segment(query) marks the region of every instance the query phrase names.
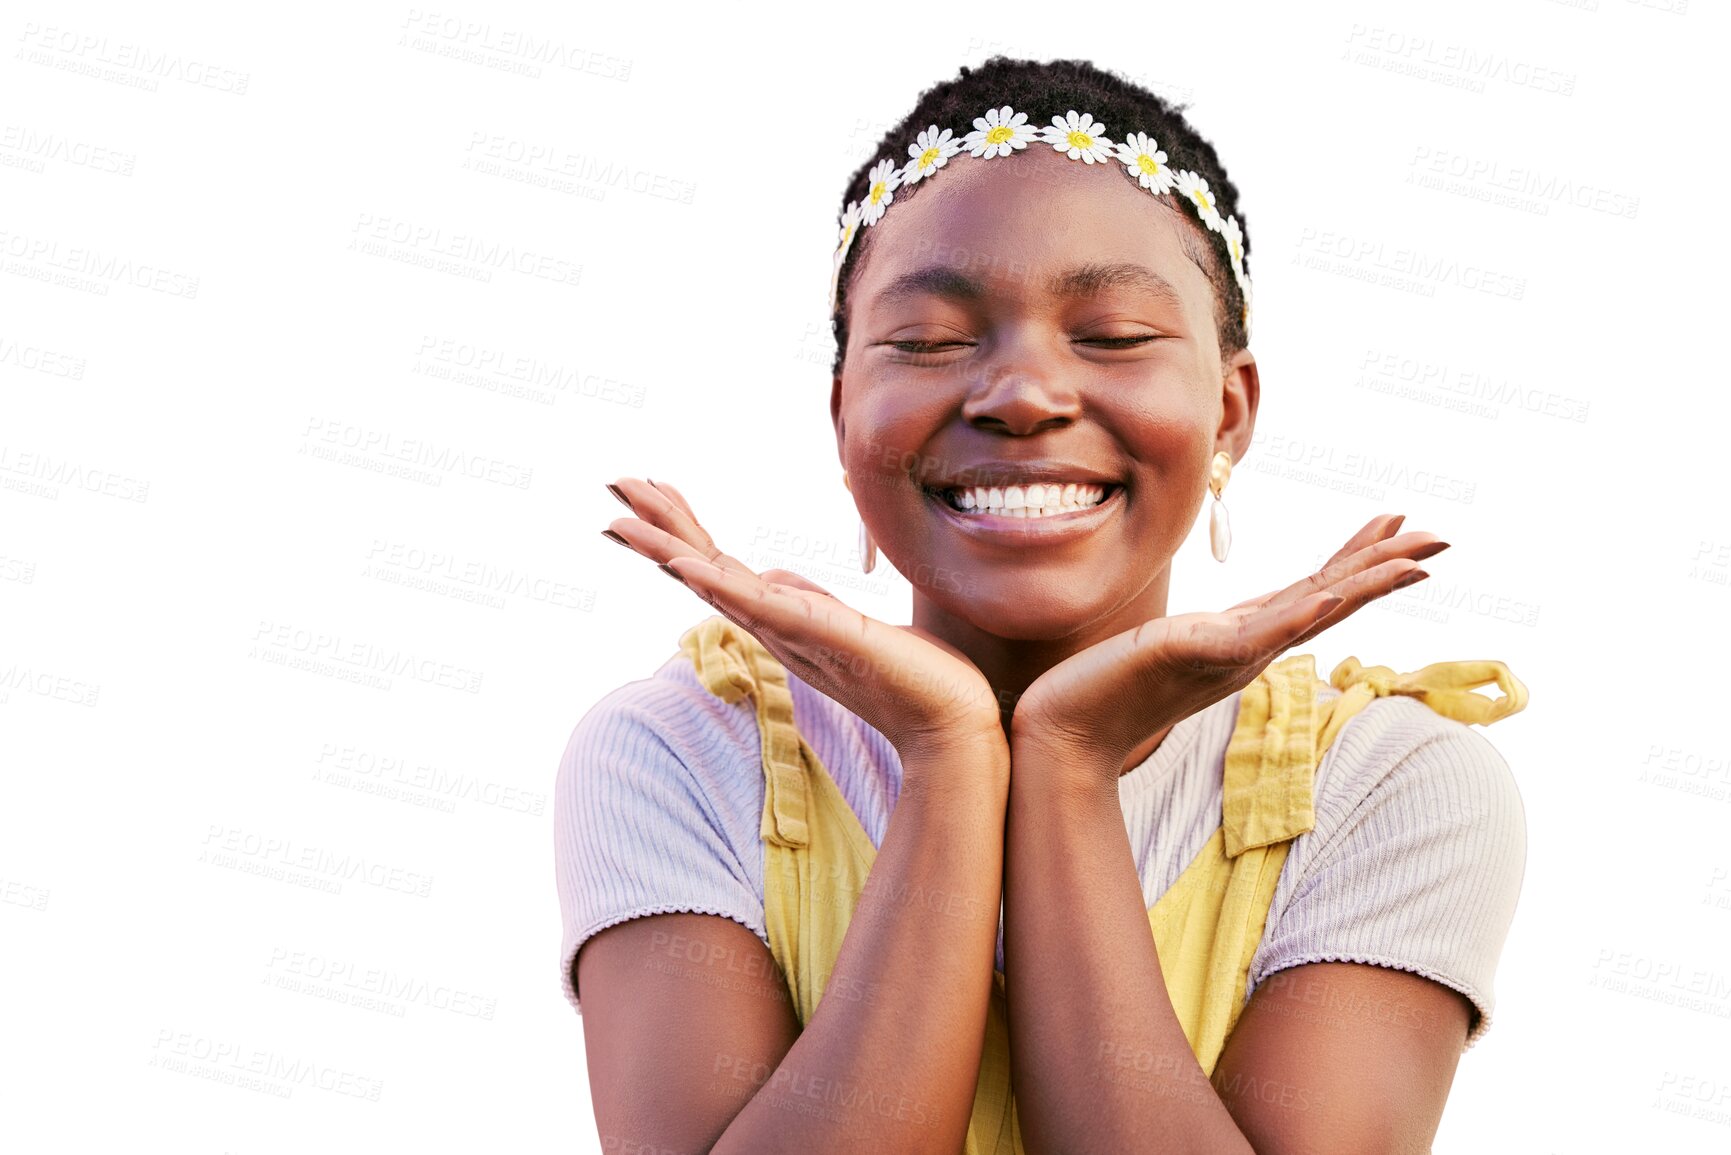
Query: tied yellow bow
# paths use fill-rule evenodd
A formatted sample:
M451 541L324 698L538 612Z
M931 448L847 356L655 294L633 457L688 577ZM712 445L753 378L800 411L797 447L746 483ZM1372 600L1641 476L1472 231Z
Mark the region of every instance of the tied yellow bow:
M1440 714L1464 723L1486 725L1523 710L1528 701L1528 689L1503 662L1492 660L1437 661L1411 673L1398 673L1386 666L1364 666L1354 657L1347 657L1333 670L1329 682L1338 690L1368 698L1398 694L1417 697ZM1474 688L1494 681L1503 693L1496 700L1474 692Z
M1436 713L1459 722L1486 725L1525 708L1529 691L1503 662L1491 660L1441 661L1403 675L1386 666L1364 666L1354 657L1345 658L1333 671L1328 682L1342 694L1327 703L1316 693L1321 684L1309 653L1280 659L1265 670L1240 696L1239 724L1225 757L1223 820L1225 854L1232 859L1252 849L1282 842L1314 828L1313 778L1322 757L1349 720L1376 698L1399 694L1418 698ZM1496 682L1504 696L1494 700L1471 691L1488 682Z

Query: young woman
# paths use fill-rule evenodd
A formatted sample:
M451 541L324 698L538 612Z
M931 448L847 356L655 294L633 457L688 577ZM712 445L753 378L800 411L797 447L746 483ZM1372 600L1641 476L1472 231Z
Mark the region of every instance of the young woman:
M1275 659L1379 597L1426 576L1419 563L1448 545L1388 514L1371 519L1316 574L1221 612L1168 613L1170 567L1204 500L1250 447L1260 382L1248 345L1249 279L1237 192L1212 148L1163 100L1086 62L997 59L930 89L848 185L832 290L838 349L829 407L845 481L859 510L866 567L879 548L914 585L911 625L875 622L790 571L755 573L717 546L673 484L625 477L608 488L632 511L604 532L685 584L715 611L658 671L612 691L578 723L557 776L557 855L566 997L581 1008L601 1149L624 1152L1390 1152L1428 1149L1462 1051L1488 1027L1494 969L1522 883L1525 820L1509 768L1471 723L1519 710L1526 691L1499 663L1440 663L1410 676L1348 660L1322 685L1306 657ZM1463 689L1495 678L1505 691L1497 703Z

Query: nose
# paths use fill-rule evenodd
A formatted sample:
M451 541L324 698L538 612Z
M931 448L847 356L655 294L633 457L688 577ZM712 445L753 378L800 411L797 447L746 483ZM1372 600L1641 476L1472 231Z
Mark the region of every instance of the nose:
M1081 415L1081 399L1074 372L1044 362L1024 345L1021 352L1007 349L1001 361L988 367L963 400L963 418L976 427L1017 435L1026 435L1071 423Z

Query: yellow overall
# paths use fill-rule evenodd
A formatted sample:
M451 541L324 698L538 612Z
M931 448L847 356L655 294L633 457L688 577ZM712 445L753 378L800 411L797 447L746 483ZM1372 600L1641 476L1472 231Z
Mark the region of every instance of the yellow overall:
M1313 828L1312 785L1323 753L1350 717L1379 695L1410 694L1450 719L1485 725L1525 708L1527 688L1498 661L1438 662L1406 675L1346 658L1329 678L1342 695L1324 702L1312 655L1298 654L1272 663L1240 696L1237 719L1225 756L1222 825L1148 915L1168 993L1200 1067L1210 1075L1242 1008L1249 966L1261 940L1267 913L1292 839ZM765 922L772 954L782 970L802 1027L820 1002L876 850L837 786L795 727L786 671L760 642L719 614L684 632L679 643L708 691L730 704L749 693L755 701L766 783L763 817ZM980 1071L963 1155L1023 1155L1011 1086L1003 973L995 970ZM1493 700L1471 690L1494 680L1504 696Z

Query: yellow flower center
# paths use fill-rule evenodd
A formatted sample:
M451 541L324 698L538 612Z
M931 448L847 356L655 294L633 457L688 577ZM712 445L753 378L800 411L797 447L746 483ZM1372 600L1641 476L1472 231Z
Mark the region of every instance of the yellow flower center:
M986 144L999 144L1009 140L1014 136L1014 130L1008 126L1001 125L991 128L986 135Z
M1193 191L1192 196L1201 209L1205 212L1212 211L1212 206L1206 194L1199 189Z
M917 164L917 168L922 171L931 165L939 155L940 150L934 147L925 149L921 154Z
M872 184L868 200L874 205L878 203L884 194L885 188L884 182L880 182Z
M1144 153L1139 155L1137 159L1141 172L1147 175L1157 175L1160 170L1160 166L1151 157Z
M1072 131L1067 134L1067 142L1073 149L1088 150L1093 147L1093 137L1081 131Z
M1235 262L1241 262L1242 258L1242 253L1240 245L1236 240L1231 242L1231 250L1233 258Z

